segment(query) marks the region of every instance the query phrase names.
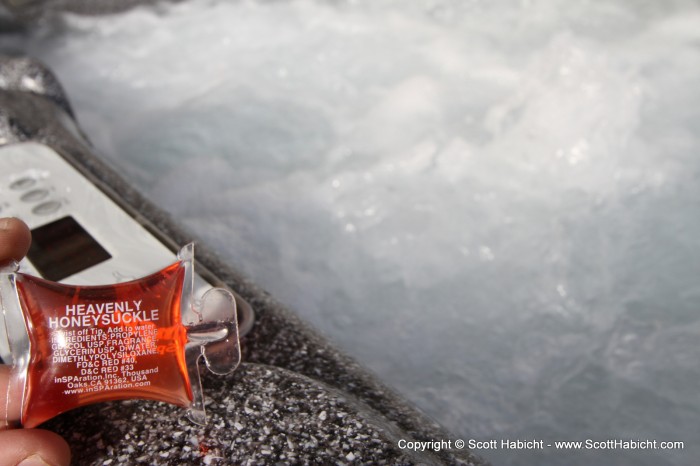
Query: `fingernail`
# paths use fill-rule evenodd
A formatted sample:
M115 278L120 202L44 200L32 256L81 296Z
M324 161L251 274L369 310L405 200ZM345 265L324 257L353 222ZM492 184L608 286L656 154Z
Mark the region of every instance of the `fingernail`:
M45 461L40 455L33 455L26 458L20 462L17 466L53 466L49 462Z
M11 222L11 219L9 218L0 218L0 230L8 230Z

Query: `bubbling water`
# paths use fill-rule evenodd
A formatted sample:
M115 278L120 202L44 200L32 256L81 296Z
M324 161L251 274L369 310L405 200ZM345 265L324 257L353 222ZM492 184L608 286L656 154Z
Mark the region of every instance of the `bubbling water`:
M329 335L331 339L455 433L463 438L527 440L646 439L687 441L684 451L478 450L497 464L687 464L698 455L698 370L700 225L695 215L700 197L700 91L700 11L696 2L478 1L436 0L412 2L382 1L308 2L198 1L139 8L109 18L65 16L20 41L23 47L49 64L66 87L82 126L101 152L155 202L170 211L231 262Z

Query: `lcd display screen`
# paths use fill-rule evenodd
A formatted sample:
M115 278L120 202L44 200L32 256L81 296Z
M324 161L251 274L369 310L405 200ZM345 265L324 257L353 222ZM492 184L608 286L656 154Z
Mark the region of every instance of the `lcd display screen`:
M29 260L35 267L41 276L49 280L58 281L105 261L112 257L73 217L68 216L32 230L32 244L27 256Z

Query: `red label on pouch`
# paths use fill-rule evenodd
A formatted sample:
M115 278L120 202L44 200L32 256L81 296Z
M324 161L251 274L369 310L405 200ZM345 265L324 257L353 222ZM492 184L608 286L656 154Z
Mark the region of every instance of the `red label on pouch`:
M27 275L17 274L17 285L32 350L28 367L21 423L26 427L33 427L61 413L77 407L97 402L136 398L163 401L185 407L191 405L192 395L185 359L186 330L181 321L181 297L185 272L178 262L157 273L135 281L104 286L79 286L63 285Z

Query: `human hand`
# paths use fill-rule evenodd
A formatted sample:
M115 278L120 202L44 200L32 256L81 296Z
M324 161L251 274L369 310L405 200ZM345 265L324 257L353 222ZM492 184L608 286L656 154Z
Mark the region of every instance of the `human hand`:
M0 466L57 466L70 465L70 451L66 442L58 435L49 431L38 429L26 429L6 430L0 425ZM31 234L28 227L20 220L13 218L0 218L0 266L12 260L18 261L26 255L31 242ZM9 379L9 366L0 365L0 419L5 419L6 397L21 397L22 393L6 393Z

